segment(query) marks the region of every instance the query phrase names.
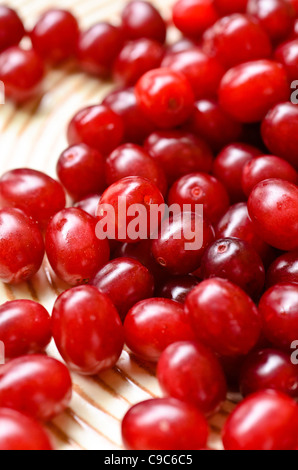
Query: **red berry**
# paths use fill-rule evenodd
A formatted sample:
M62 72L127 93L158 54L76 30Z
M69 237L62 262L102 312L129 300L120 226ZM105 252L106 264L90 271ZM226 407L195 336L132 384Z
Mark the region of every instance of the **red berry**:
M107 183L110 185L128 176L139 176L147 179L156 185L161 192L161 193L165 195L167 191L167 180L161 167L142 147L132 144L124 144L113 151L106 160L105 171Z
M94 286L79 286L65 292L59 296L54 306L52 318L53 326L53 335L57 348L69 367L76 372L86 375L94 375L104 370L112 368L116 363L122 351L123 345L123 327L119 316L116 309L109 298L100 292Z
M192 212L196 212L196 205L201 203L204 207L204 216L212 223L217 222L220 218L229 208L229 197L225 188L216 178L204 173L193 173L180 178L171 188L168 197L168 201L169 205L178 204L182 209L184 204L190 204Z
M77 44L79 36L79 28L77 20L69 11L61 9L49 9L39 19L30 35L33 47L38 54L46 61L55 64L74 56L77 48Z
M184 275L195 271L200 265L203 254L207 247L214 239L214 231L208 220L198 213L181 211L183 212L175 214L167 220L162 223L158 238L152 239L152 252L157 262L171 274L178 275Z
M25 33L25 30L23 24L16 11L4 5L0 5L0 32L1 30L0 39L0 52L12 46L19 44Z
M179 0L174 4L173 11L173 20L175 25L184 35L196 38L200 38L201 34L210 26L217 21L218 17L213 0Z
M297 436L298 408L296 404L292 399L280 392L269 390L258 392L250 396L240 403L232 413L225 424L222 435L223 439L223 443L226 450L295 450L297 443Z
M241 181L244 166L254 158L262 154L262 152L256 148L246 144L236 143L227 146L219 153L214 162L213 169L213 173L216 178L223 183L227 190L232 201L233 202L237 202L244 201L246 198L242 188L242 179Z
M292 252L286 253L279 257L272 263L267 272L267 283L268 288L280 283L284 282L289 283L298 283L298 251L294 251Z
M226 279L242 288L252 299L257 299L263 290L265 282L265 270L261 258L251 245L247 242L236 238L223 238L218 240L208 247L205 252L202 260L201 269L201 273L205 279L216 277Z
M214 3L217 10L218 11L223 15L227 15L233 13L238 13L236 12L242 13L246 12L246 8L247 6L248 0L214 0Z
M5 357L9 359L27 354L40 352L49 344L51 337L51 322L49 314L43 306L31 300L16 300L4 303L0 307L0 340L4 343L5 349Z
M205 414L209 414L215 412L219 409L221 404L226 399L227 387L225 377L223 371L217 358L209 349L199 343L189 342L178 342L169 346L161 355L158 365L157 374L159 382L164 393L170 396L193 404Z
M2 208L11 207L19 208L38 223L41 228L45 229L51 217L64 208L66 203L64 190L58 182L41 172L26 168L20 168L8 172L3 175L0 180L0 205Z
M205 172L207 173L211 171L213 158L212 153L208 145L200 138L186 132L174 131L164 131L151 134L145 142L145 148L148 152L162 167L168 180L169 185L172 185L176 180L185 175L196 172Z
M137 103L136 97L133 88L125 88L113 91L103 100L103 104L111 109L123 119L125 141L143 144L143 142L154 129L154 125L143 113Z
M126 5L122 12L121 19L122 17L122 29L126 38L131 39L149 38L159 42L164 43L166 36L166 25L158 10L151 4L145 1L133 0Z
M264 333L269 341L280 349L290 350L292 343L297 340L298 336L298 291L297 284L286 283L282 283L274 286L265 293L261 299L259 306L260 313L263 319L264 327Z
M291 361L289 355L281 351L270 349L265 349L263 350L251 353L247 358L242 368L240 380L240 385L241 393L245 396L261 390L271 389L278 390L294 398L298 398L298 373L297 368Z
M261 330L261 318L255 305L245 292L237 286L224 279L215 278L204 281L189 294L185 305L187 314L194 328L197 338L211 348L215 352L224 356L237 356L248 353L256 344L259 338Z
M197 286L199 282L195 276L189 275L182 276L174 276L164 279L162 283L157 287L157 297L165 298L184 304L187 296L191 290Z
M257 19L273 41L279 41L283 39L287 36L293 25L294 21L294 10L288 0L270 0L270 2L267 0L249 0L248 3L247 10L248 14Z
M56 274L64 281L73 286L88 282L96 273L109 259L110 250L108 241L107 239L101 240L96 237L96 219L79 208L68 208L56 214L49 223L46 234L46 250L49 261Z
M238 140L242 133L242 125L238 122L229 116L215 100L202 99L195 103L194 111L189 123L187 125L194 134L205 139L212 149L217 152L231 142L234 142Z
M143 239L148 239L151 233L155 233L158 228L159 220L154 221L150 215L152 207L161 207L161 217L164 213L164 200L161 193L155 184L144 178L136 176L124 178L111 185L104 193L101 198L97 211L97 216L103 229L110 239L115 239L119 241L135 243ZM137 208L138 217L134 209ZM134 211L134 216L129 213ZM138 223L136 223L136 217L137 221L142 220Z
M69 372L65 365L55 359L41 355L30 355L14 359L6 364L1 366L0 373L0 405L4 408L10 408L24 413L41 421L49 421L64 411L70 402L72 391L72 385Z
M103 105L95 105L83 109L78 112L69 123L67 137L70 145L84 143L104 154L108 154L121 143L124 133L124 127L122 118L107 107Z
M74 206L83 210L93 217L95 217L97 209L100 199L101 196L97 194L93 194L95 195L90 195L85 197L85 198L80 199Z
M89 73L105 78L110 75L114 61L115 60L123 45L124 38L121 29L105 22L101 22L94 25L87 30L81 33L78 43L78 49L77 54L80 65L83 70Z
M44 76L44 67L41 60L34 50L25 50L17 46L13 46L6 50L0 54L0 79L4 84L6 97L18 103L21 103L37 95L40 90L41 82Z
M198 48L194 48L185 51L167 54L162 63L162 67L170 68L172 70L184 74L191 85L196 99L209 98L216 97L218 87L225 71L221 64L216 59L205 54Z
M182 38L172 44L168 45L166 51L167 49L167 54L174 54L177 52L187 51L187 50L195 48L197 45L196 41L184 37Z
M298 175L295 169L291 165L281 158L269 155L256 158L246 164L243 171L242 178L242 186L244 191L247 196L249 196L251 192L258 183L263 181L267 179L278 178L290 182L297 184L298 180Z
M269 179L258 184L253 190L250 195L248 203L248 209L249 215L254 225L256 232L265 242L278 249L288 251L294 250L298 249L298 188L295 184L279 179Z
M290 82L297 80L298 72L298 64L297 66L298 58L298 40L296 39L285 43L281 45L276 49L275 54L275 59L283 65L287 73L288 78Z
M104 266L96 275L91 283L101 292L109 297L117 309L122 320L124 319L127 313L136 303L153 295L154 289L154 281L152 276L148 269L135 259L125 258L115 259Z
M52 445L44 429L38 422L27 416L14 410L0 408L0 450L11 451L18 451L16 450L27 451L35 450L44 451L48 451L52 450Z
M131 41L125 44L115 61L113 70L113 74L115 81L124 86L131 86L135 84L141 76L150 70L158 68L160 65L164 55L164 49L160 43L151 39L142 38L134 41Z
M263 121L262 128L262 134L265 144L273 154L278 156L286 160L294 166L298 170L297 156L298 134L298 110L297 105L288 102L277 105L270 110Z
M125 333L125 340L128 347L138 356L148 361L157 362L162 352L171 344L181 341L194 341L194 335L188 320L180 303L168 299L158 298L152 298L140 302L131 309L126 317L124 325Z
M106 188L106 184L104 172L104 157L96 150L84 144L80 144L67 148L60 156L57 165L57 175L70 196L75 200L80 199L93 193L101 193Z
M224 76L220 85L219 92L220 103L227 112L234 118L244 123L251 123L261 121L272 106L289 98L289 86L285 70L282 65L276 62L268 60L259 60L241 64L229 70Z
M148 118L158 127L167 129L175 127L184 123L190 116L193 109L194 99L194 95L190 84L183 74L173 71L168 68L160 68L147 72L138 82L135 90L139 106Z
M225 67L230 68L239 64L253 60L269 58L272 53L272 47L268 36L256 21L245 15L239 14L235 14L223 18L219 20L210 28L204 33L203 40L203 50L207 53L217 58Z
M2 282L16 284L26 281L36 274L40 267L44 256L44 245L42 235L35 222L21 211L17 209L5 209L0 211L0 279Z

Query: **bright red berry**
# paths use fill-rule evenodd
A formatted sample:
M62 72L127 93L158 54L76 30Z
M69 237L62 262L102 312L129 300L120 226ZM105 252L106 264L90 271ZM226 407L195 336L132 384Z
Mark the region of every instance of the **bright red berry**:
M287 73L290 82L297 80L298 72L298 67L297 63L298 59L298 40L296 39L282 44L276 49L275 54L275 59L283 65Z
M213 0L179 0L174 4L173 11L173 20L175 25L184 35L196 38L200 38L201 34L210 26L217 21L218 17L217 11L216 11Z
M245 13L248 1L249 0L214 0L214 3L217 10L218 11L223 15L228 15L230 14L239 12L240 13Z

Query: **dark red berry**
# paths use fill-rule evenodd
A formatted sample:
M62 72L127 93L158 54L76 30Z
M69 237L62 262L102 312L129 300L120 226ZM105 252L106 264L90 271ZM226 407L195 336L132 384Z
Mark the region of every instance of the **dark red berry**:
M191 275L186 275L182 276L174 276L164 279L162 283L157 286L157 291L156 295L159 297L166 298L184 304L187 296L191 290L197 286L199 282L197 278Z
M122 12L121 19L122 17L122 29L126 38L133 39L148 38L164 43L166 36L166 25L158 10L149 2L137 0L133 0L126 5Z
M18 45L25 33L25 30L22 22L15 10L12 9L5 5L1 5L0 8L0 52L12 46Z
M267 283L268 288L280 283L284 282L289 283L298 283L298 251L294 251L283 254L279 257L272 263L267 272L266 285Z

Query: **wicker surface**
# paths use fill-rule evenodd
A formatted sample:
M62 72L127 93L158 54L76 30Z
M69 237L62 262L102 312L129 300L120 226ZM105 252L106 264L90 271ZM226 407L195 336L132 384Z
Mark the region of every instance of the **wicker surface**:
M97 103L113 85L101 82L76 71L74 66L68 65L61 69L48 72L45 82L45 91L42 100L18 109L9 104L0 107L0 146L1 150L0 165L1 173L9 169L26 166L44 171L55 177L55 166L59 153L66 147L65 134L66 124L76 111L86 105ZM142 363L125 351L116 367L112 370L91 379L73 375L74 391L70 408L48 426L55 445L57 449L114 449L122 448L120 428L121 419L131 405L143 400L161 395L152 367ZM70 8L80 19L82 27L87 27L99 20L117 21L118 14L127 0L8 0L9 6L16 7L25 21L28 28L33 25L40 12L48 6L55 6ZM0 285L1 302L18 298L27 298L40 301L50 311L57 295L62 291L63 287L45 263L40 273L29 283L16 287ZM210 446L217 449L221 448L219 436L222 425L226 417L234 406L232 402L226 402L220 413L212 418L210 422L211 429ZM169 17L169 7L172 0L161 0L160 5L165 17ZM49 348L49 354L59 357L54 345Z

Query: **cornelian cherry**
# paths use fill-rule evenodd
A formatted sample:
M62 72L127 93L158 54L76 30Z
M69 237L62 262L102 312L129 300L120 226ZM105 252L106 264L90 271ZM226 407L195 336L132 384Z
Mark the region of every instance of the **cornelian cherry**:
M213 0L178 0L173 7L173 20L175 25L184 35L196 38L200 38L201 34L210 26L217 21L218 17L217 11L216 11Z
M158 127L168 129L183 124L190 116L192 112L194 103L194 95L190 83L182 73L174 71L168 68L160 68L149 71L141 77L136 86L135 91L138 103L140 107L147 117Z
M267 272L266 284L268 288L280 283L286 282L287 283L298 283L298 251L292 251L284 254L277 258L270 266Z
M51 322L49 314L43 306L36 302L29 300L15 300L4 303L0 307L0 341L4 342L5 350L5 357L9 359L27 354L37 353L42 351L48 344L51 338Z
M288 78L290 82L297 80L298 72L297 59L298 61L298 40L296 39L282 44L276 49L275 54L275 59L283 65L287 73Z
M133 39L148 38L164 43L166 36L166 25L162 17L157 9L153 5L148 2L139 0L133 0L127 4L123 10L121 15L122 23L121 27L124 34L127 39Z
M170 299L156 298L152 298L140 302L133 306L127 315L124 323L125 337L125 341L127 345L132 351L135 354L146 360L153 362L157 362L162 352L171 344L181 341L194 341L194 335L189 322L183 310L183 305Z
M62 363L52 358L42 355L29 355L14 359L1 367L0 372L0 407L5 408L10 408L26 414L41 421L49 421L65 410L70 401L72 393L72 384L69 372L66 366Z
M122 351L123 345L123 329L121 321L116 309L109 298L100 292L94 286L80 286L69 290L60 295L56 301L54 306L52 318L53 330L53 336L58 349L63 358L71 369L85 375L93 375L105 370L113 367L116 363Z
M208 346L215 352L223 356L236 356L247 354L256 344L259 338L261 331L261 318L256 307L248 295L239 287L223 279L216 278L205 280L193 290L186 299L185 308L186 313L194 329L197 339L201 341Z
M26 168L21 168L5 172L0 179L0 204L1 208L14 207L20 209L38 223L41 229L45 229L51 217L64 208L66 202L65 193L61 185L56 181L44 173L34 170Z
M80 110L73 118L69 124L67 134L69 145L84 143L104 154L108 154L121 143L124 133L124 126L122 118L109 108L103 105L94 105Z
M154 399L139 403L130 409L125 416L122 423L122 436L126 449L131 450L198 450L206 446L208 434L208 425L205 418L195 406L172 398L164 398L160 399Z
M172 343L162 354L158 363L157 374L159 382L165 394L183 401L191 403L198 407L203 413L208 415L218 410L221 404L226 399L227 387L225 377L221 366L216 356L208 349L200 343L190 342L185 342Z
M0 52L12 46L18 45L25 33L25 30L22 22L16 11L12 9L5 5L0 5L0 28L1 32L0 39Z
M69 11L61 9L50 9L45 12L38 20L30 35L33 47L38 54L46 61L55 64L74 56L76 52L79 35L79 28L77 20Z

